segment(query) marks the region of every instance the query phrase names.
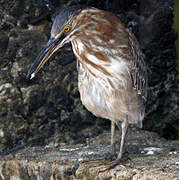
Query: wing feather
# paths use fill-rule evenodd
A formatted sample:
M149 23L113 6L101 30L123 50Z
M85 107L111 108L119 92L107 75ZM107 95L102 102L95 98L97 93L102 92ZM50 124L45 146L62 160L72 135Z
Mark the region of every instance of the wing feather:
M132 33L128 30L129 36L129 42L131 57L132 57L130 62L129 68L129 72L131 80L133 87L145 102L144 103L146 102L147 94L147 86L148 82L147 73L147 67L145 61L144 62L145 57L141 50L140 49L138 41L136 39Z

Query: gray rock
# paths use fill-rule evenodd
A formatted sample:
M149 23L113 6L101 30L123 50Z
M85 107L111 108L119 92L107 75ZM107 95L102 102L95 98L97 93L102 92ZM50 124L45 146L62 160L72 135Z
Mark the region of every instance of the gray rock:
M123 164L110 169L112 163L112 159L105 160L105 156L111 151L110 144L110 132L105 132L94 138L88 139L89 145L82 144L78 144L71 146L69 146L59 142L52 145L33 147L27 147L23 149L12 152L5 156L0 156L0 175L1 179L16 179L31 180L40 179L44 180L51 179L57 180L58 179L78 179L80 180L85 179L92 180L97 179L101 180L108 179L115 179L122 180L126 179L143 180L158 180L156 179L164 180L168 179L173 180L179 180L179 141L166 141L165 139L159 138L156 134L134 129L130 129L127 144L129 154L128 155L130 159L126 160Z

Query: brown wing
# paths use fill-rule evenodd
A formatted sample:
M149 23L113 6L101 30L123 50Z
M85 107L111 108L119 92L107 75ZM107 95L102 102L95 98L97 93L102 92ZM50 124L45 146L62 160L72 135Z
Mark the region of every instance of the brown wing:
M139 47L139 44L133 34L128 30L129 36L129 43L131 54L132 59L129 66L130 70L129 71L133 87L134 87L135 90L136 88L137 94L141 95L142 101L144 103L146 102L147 94L147 85L148 81L147 74L147 68L144 60L145 56L144 55L141 51Z

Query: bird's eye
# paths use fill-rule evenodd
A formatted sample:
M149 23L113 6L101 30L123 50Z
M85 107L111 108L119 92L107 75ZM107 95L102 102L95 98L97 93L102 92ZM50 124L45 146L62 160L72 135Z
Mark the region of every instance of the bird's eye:
M65 26L64 31L65 32L67 32L71 29L70 26Z

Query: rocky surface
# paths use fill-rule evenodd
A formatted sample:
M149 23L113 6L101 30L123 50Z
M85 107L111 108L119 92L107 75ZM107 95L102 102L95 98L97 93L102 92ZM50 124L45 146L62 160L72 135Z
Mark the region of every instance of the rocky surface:
M61 143L51 144L45 146L32 147L34 148L27 147L17 150L6 155L0 155L0 179L5 180L13 179L20 180L33 180L37 179L46 180L65 180L69 179L80 180L150 180L179 180L179 141L167 141L154 133L150 133L146 131L139 130L135 128L131 128L127 141L126 146L128 153L124 155L129 158L121 164L111 169L112 159L105 159L111 150L110 143L110 132L105 132L95 138L88 139L88 144L77 144L73 146L69 146Z
M57 179L63 171L58 169L62 160L51 162L50 157L54 157L51 152L48 157L42 146L39 153L46 154L46 159L40 160L37 155L36 148L32 159L26 160L32 156L33 151L32 146L37 146L52 144L58 144L68 146L72 146L86 143L86 140L94 138L109 129L110 125L109 121L97 118L87 111L81 104L77 84L77 76L75 59L72 52L70 44L57 52L33 80L27 80L26 75L27 71L34 59L48 40L52 21L57 12L65 6L72 4L76 1L47 1L41 0L37 1L31 0L22 1L16 0L0 0L0 145L1 159L3 159L5 154L9 154L12 160L8 160L7 155L1 163L0 173L7 179L14 174L14 168L21 179L29 177L32 171L32 179L42 174L47 172L48 177ZM142 2L135 0L110 1L97 1L89 0L88 4L99 8L111 10L121 18L128 28L131 28L139 41L146 56L146 61L149 68L149 95L147 107L147 114L144 123L144 128L157 132L162 136L168 139L176 139L179 127L177 123L179 112L178 107L179 97L177 93L176 66L176 52L174 43L176 39L176 31L172 28L173 20L173 0L161 1L156 0L150 1L146 0ZM143 156L139 161L143 170L138 165L136 176L141 176L145 171L146 180L151 171L158 176L159 172L164 175L168 174L175 177L176 166L171 163L176 160L175 154L168 155L163 155L161 160L168 161L172 168L163 166L153 166L151 156L147 157L149 167L146 165ZM11 157L12 152L20 147L25 148L20 156L19 152ZM81 164L76 172L84 172L87 164ZM126 169L121 166L119 166L123 171L135 174L135 169ZM160 160L161 156L157 154L155 161L154 165ZM174 142L163 141L164 146ZM110 171L113 175L119 171L115 169ZM77 1L82 5L87 1ZM90 172L98 172L94 170L89 168ZM56 149L57 157L60 149ZM62 169L66 169L64 165Z

